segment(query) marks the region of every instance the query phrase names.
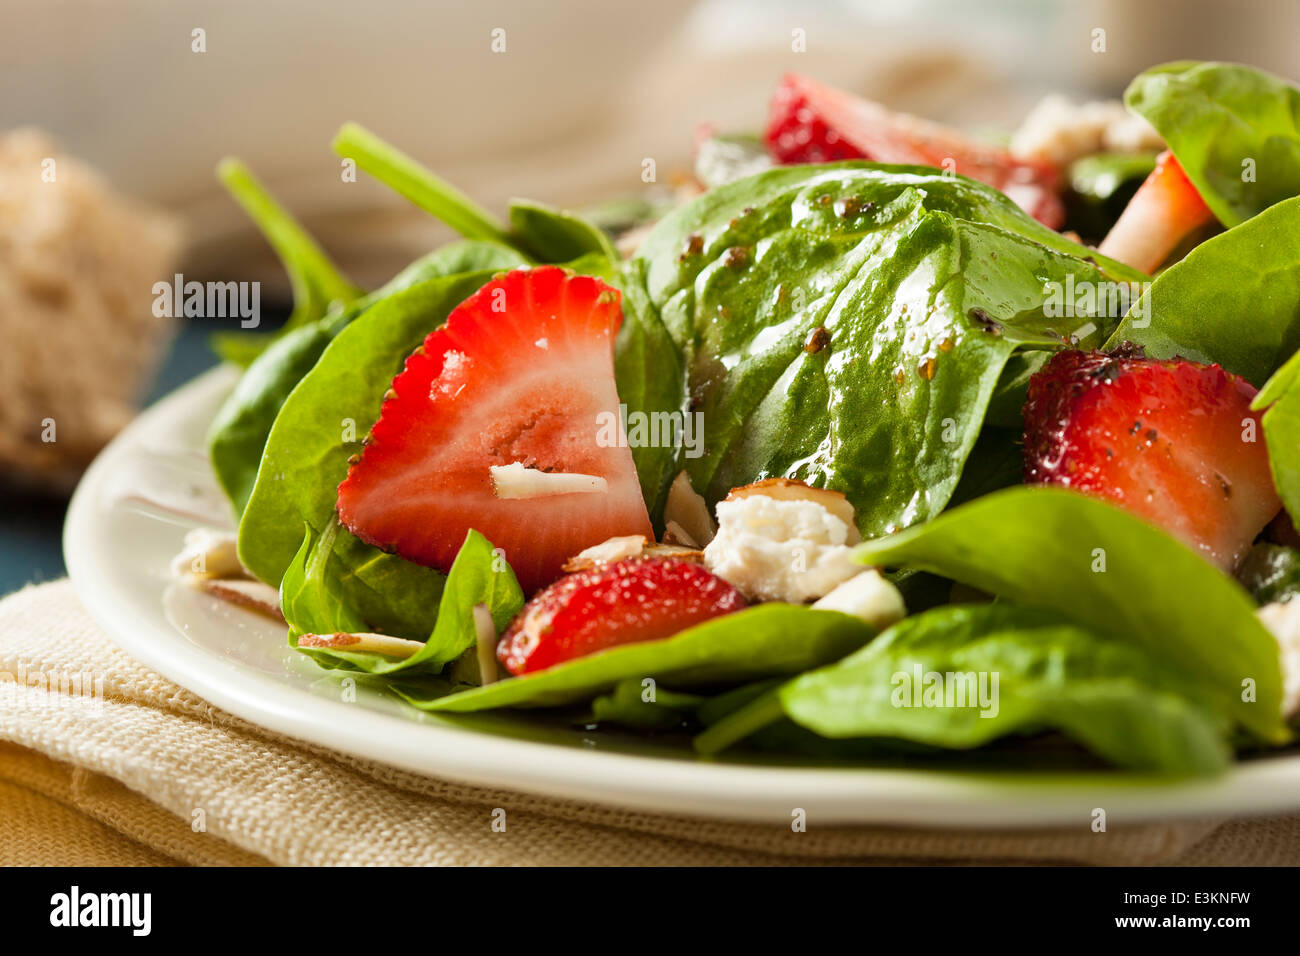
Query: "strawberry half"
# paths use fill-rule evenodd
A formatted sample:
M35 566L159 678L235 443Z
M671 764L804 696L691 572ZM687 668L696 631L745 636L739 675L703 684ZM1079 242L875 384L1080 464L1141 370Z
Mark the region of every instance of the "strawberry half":
M730 584L693 561L676 558L637 558L601 565L567 576L537 594L519 613L504 634L496 649L499 662L514 676L533 672L615 646L665 638L693 625L745 607L746 599Z
M1205 365L1182 359L1158 360L1145 357L1140 348L1127 344L1113 353L1073 351L1058 352L1030 381L1024 413L1025 482L1070 487L1114 502L1178 537L1225 570L1231 570L1281 506L1273 485L1258 415L1249 408L1257 389L1216 365Z
M1058 171L1045 164L1017 159L1003 149L967 138L944 126L894 111L797 74L787 74L771 100L766 140L773 157L782 164L816 163L850 159L865 159L880 163L921 165L947 169L985 183L1003 192L1037 220L1052 228L1059 228L1064 221L1064 208L1058 193Z
M598 439L603 412L618 418L619 404L613 370L613 342L622 319L618 292L596 279L545 266L501 274L457 307L409 358L394 381L365 447L337 491L341 522L360 539L421 564L449 570L469 528L477 529L502 550L526 592L558 578L567 557L616 535L653 535L630 450ZM512 497L494 478L492 466L527 472L528 485ZM566 485L545 485L562 474L581 479Z
M1158 157L1156 166L1134 195L1097 250L1103 254L1147 273L1153 273L1171 254L1186 236L1213 220L1213 214L1172 153L1168 150Z

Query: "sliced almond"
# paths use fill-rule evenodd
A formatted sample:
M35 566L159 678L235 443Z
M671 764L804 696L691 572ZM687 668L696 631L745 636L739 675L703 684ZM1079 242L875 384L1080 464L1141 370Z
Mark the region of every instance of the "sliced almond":
M171 568L173 573L179 576L188 575L210 578L235 578L248 576L237 556L237 539L235 533L204 527L191 529L185 536L182 549L172 560Z
M195 577L194 582L203 591L226 602L256 612L281 623L286 623L281 611L279 593L277 589L257 580L228 578L224 579Z
M614 537L585 549L565 563L563 570L567 572L581 571L602 564L611 563L640 555L646 549L647 539L642 535Z
M496 649L498 638L496 627L489 608L484 603L474 605L473 616L475 625L477 657L481 686L496 682L499 676Z
M358 633L304 634L298 638L298 647L323 648L346 651L376 653L398 659L406 659L413 656L425 646L422 642L374 633L362 632Z
M576 473L555 473L525 466L518 461L504 466L490 466L490 472L496 497L504 499L524 499L578 493L603 493L607 491L607 482L603 477Z
M667 543L649 545L642 551L642 556L650 558L670 558L700 564L704 563L703 551L694 548Z
M676 521L670 520L666 522L662 544L672 546L679 546L691 549L696 549L700 547L697 541Z
M702 547L708 544L716 534L717 529L704 498L695 491L686 472L682 470L670 485L664 512L666 524L675 524L682 528L695 547Z
M726 500L734 500L752 496L763 496L779 500L794 500L809 501L820 505L836 517L845 522L849 529L847 543L856 545L861 539L856 525L854 508L842 492L829 489L812 487L803 482L785 478L768 478L743 486L731 489Z

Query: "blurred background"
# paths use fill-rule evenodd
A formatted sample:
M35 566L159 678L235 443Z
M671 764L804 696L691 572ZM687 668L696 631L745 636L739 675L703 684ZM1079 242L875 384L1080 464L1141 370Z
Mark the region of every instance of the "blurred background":
M1291 0L808 0L657 0L653 3L600 0L429 2L307 0L6 0L0 12L0 131L36 126L50 138L0 149L0 354L0 457L6 489L0 509L0 593L63 574L59 535L69 482L84 460L60 463L60 473L32 465L34 442L13 441L7 458L2 434L36 431L54 403L78 417L152 400L216 362L206 343L212 320L148 322L156 278L261 280L264 316L287 313L288 289L269 249L213 179L220 157L238 155L299 216L358 284L371 287L448 236L439 225L372 181L344 182L329 142L342 121L355 120L400 146L497 212L514 195L572 207L667 187L689 170L693 129L705 120L721 130L760 130L779 74L796 70L907 111L994 136L1010 132L1044 92L1057 91L1078 99L1117 98L1133 75L1154 63L1183 58L1239 60L1294 78L1300 4ZM39 197L42 153L53 150L99 171L75 206ZM62 361L80 321L104 302L98 334L106 344L81 364ZM119 426L124 411L102 417L87 443ZM655 159L659 183L648 187L640 178L645 158ZM99 190L123 194L120 207L99 203ZM124 281L136 267L147 281ZM101 380L112 402L97 399Z

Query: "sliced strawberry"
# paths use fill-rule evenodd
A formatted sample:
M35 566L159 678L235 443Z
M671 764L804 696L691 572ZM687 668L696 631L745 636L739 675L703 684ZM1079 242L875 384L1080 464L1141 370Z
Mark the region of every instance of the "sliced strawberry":
M1214 215L1171 152L1166 151L1158 157L1156 166L1134 195L1099 247L1100 253L1147 273L1154 272L1188 234L1210 222Z
M511 271L493 280L455 309L443 327L431 333L395 379L363 451L338 489L339 518L358 538L421 564L448 570L469 528L477 530L502 549L524 589L530 591L559 577L566 558L615 535L653 535L630 450L600 439L602 415L619 416L611 350L622 317L618 292L595 278L573 275L557 267ZM542 473L591 476L575 482L587 489L554 493L530 479L519 496L509 496L494 480L491 468L516 465L534 480Z
M497 658L514 676L529 673L615 646L665 638L700 622L746 607L746 600L733 586L692 560L638 557L593 567L567 576L537 594L515 618L498 644Z
M1059 228L1064 220L1064 207L1058 194L1059 172L1045 164L1018 159L1003 149L967 138L948 128L916 117L887 110L880 105L824 85L803 75L787 74L772 97L766 141L774 157L783 164L816 163L847 159L867 159L879 163L924 165L950 170L995 187L1048 227Z
M1073 351L1059 353L1031 379L1024 417L1025 482L1067 486L1109 500L1141 516L1192 546L1213 562L1230 571L1281 506L1273 485L1258 415L1249 408L1257 389L1216 365L1205 365L1182 359L1163 361L1144 357L1140 348L1127 344L1113 353Z

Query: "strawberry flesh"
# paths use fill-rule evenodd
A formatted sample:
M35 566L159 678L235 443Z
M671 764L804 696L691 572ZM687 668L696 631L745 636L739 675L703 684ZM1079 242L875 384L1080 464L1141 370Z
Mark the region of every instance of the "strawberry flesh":
M1205 365L1183 359L1159 360L1144 357L1140 348L1127 344L1113 352L1061 351L1031 379L1024 414L1024 476L1026 483L1069 487L1111 501L1169 532L1227 571L1232 569L1281 506L1272 481L1258 414L1249 408L1257 389L1216 365Z
M1099 247L1099 253L1151 274L1171 255L1185 237L1212 221L1213 214L1171 152L1166 151L1158 157L1156 166L1134 195Z
M514 676L531 673L615 646L666 638L686 628L746 607L746 599L731 585L694 561L672 558L637 558L596 566L565 577L538 593L515 618L497 646L498 661Z
M1059 228L1064 221L1064 207L1058 192L1059 172L1046 164L1018 159L1003 149L970 139L941 125L900 113L797 74L786 74L771 100L766 141L773 156L780 164L815 163L861 158L880 163L930 166L948 170L985 183L1003 192L1029 214L1051 228Z
M554 266L500 275L456 308L407 360L381 407L380 417L337 493L341 522L360 539L420 564L449 570L468 530L475 528L502 550L524 589L529 592L557 578L567 557L616 535L653 535L630 449L599 440L601 415L619 416L611 350L621 319L618 293L595 278L574 275ZM589 475L605 478L605 490L518 498L499 497L489 468L517 463L543 471Z

